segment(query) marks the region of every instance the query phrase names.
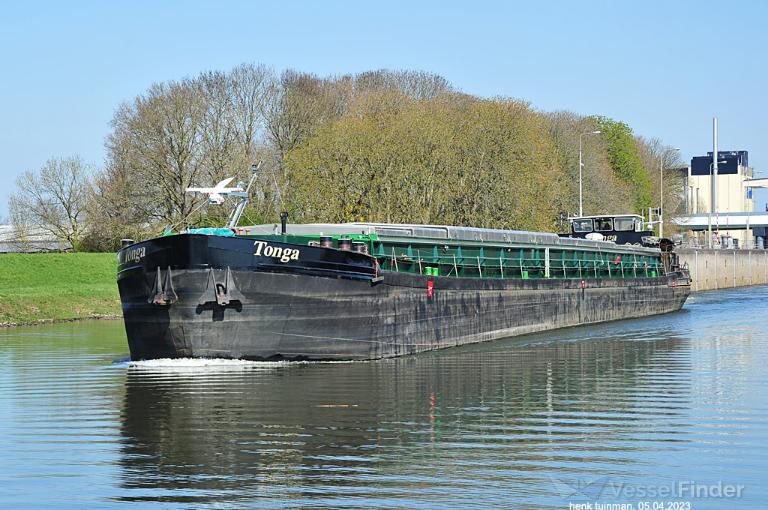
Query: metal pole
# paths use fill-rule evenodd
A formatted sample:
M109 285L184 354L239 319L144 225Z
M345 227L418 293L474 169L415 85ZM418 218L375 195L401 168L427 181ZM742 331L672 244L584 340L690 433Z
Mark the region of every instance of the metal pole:
M664 156L667 151L663 151L660 160L660 196L659 219L659 237L663 239L663 180L664 160Z
M583 186L582 182L583 178L583 136L591 134L600 134L601 132L599 129L594 131L586 132L579 134L579 217L583 216Z
M713 156L711 186L711 205L710 209L708 234L709 238L709 247L712 248L712 215L717 213L717 186L718 164L718 159L717 120L716 116L713 120Z
M583 217L583 206L582 183L582 169L583 165L582 158L582 142L583 132L579 137L579 217Z

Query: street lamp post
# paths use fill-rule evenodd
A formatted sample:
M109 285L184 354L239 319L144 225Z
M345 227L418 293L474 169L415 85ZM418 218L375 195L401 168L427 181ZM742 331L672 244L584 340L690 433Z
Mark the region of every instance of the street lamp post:
M583 216L583 186L582 182L583 166L583 158L582 137L585 135L596 134L600 134L601 132L599 129L594 131L586 132L579 134L579 217Z
M680 151L680 148L670 148L663 151L660 158L660 196L659 219L659 238L663 237L663 188L664 159L667 153L672 152L676 152Z
M712 214L716 212L717 208L717 181L719 156L718 149L718 134L717 119L716 116L713 120L713 143L711 179L711 199L709 216L708 221L708 246L711 250L713 247L712 232Z

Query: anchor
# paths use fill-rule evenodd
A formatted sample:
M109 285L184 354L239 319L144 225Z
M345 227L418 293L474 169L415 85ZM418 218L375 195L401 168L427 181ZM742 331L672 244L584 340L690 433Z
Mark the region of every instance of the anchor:
M224 307L235 301L243 303L245 298L236 287L230 268L227 266L224 282L217 282L212 268L209 267L206 288L198 299L198 305L204 305L210 303L214 303L219 306Z
M172 280L172 274L170 266L167 269L163 280L161 267L157 267L155 280L153 288L150 294L151 298L147 301L151 304L161 306L169 305L174 303L178 300L178 296L175 291Z

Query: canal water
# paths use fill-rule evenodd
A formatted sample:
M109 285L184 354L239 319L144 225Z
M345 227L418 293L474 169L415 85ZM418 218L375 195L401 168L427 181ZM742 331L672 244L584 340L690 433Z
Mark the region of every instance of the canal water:
M385 361L345 363L269 363L182 361L128 363L125 335L120 321L97 321L0 330L0 508L107 508L111 507L212 508L284 507L569 508L569 503L632 505L634 509L768 508L768 335L764 329L768 308L768 286L693 295L683 311L658 317L569 329Z

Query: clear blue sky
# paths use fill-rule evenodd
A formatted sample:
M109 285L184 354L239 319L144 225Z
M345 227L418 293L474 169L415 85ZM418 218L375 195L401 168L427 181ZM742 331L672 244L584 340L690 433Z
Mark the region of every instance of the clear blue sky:
M380 68L425 70L442 74L464 92L485 96L507 96L524 99L543 110L567 109L584 114L600 114L628 122L637 133L681 147L685 158L711 151L711 117L719 117L721 149L749 149L751 165L768 175L768 1L657 1L629 2L577 1L483 2L177 2L163 1L23 2L3 3L0 9L0 216L7 215L7 200L17 175L27 169L37 169L51 156L79 155L96 166L104 163L104 143L115 108L157 82L191 76L206 70L226 70L244 62L266 63L278 70L290 67L323 75L351 73Z

